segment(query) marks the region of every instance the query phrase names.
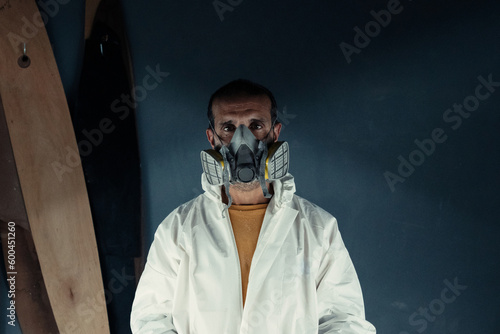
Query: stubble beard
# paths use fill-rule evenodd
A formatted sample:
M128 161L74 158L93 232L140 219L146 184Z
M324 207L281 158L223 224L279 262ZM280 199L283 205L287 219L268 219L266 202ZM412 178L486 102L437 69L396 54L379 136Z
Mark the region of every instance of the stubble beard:
M249 192L254 190L260 187L260 183L258 179L254 179L254 180L245 183L245 182L238 181L234 183L231 183L231 187L236 190L238 191L245 192Z

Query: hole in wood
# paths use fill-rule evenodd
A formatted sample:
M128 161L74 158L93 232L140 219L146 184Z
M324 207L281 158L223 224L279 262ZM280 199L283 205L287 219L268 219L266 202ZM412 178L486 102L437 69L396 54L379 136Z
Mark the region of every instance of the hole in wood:
M26 68L31 65L29 64L31 63L30 58L26 55L24 55L20 57L19 56L18 63L21 68Z

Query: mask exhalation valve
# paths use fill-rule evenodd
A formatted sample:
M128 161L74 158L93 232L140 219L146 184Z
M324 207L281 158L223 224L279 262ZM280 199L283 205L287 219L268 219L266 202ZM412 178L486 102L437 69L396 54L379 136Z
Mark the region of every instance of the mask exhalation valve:
M242 167L242 168L238 170L238 179L242 182L248 183L249 182L255 179L255 174L253 170L251 168L247 167Z

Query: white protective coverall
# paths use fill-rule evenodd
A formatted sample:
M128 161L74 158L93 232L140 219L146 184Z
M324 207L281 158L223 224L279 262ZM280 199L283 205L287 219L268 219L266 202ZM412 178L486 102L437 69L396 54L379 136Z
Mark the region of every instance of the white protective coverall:
M273 181L274 194L267 208L250 269L247 295L244 309L242 303L241 274L238 253L229 216L221 200L221 186L211 186L202 173L203 194L180 206L167 216L156 231L154 240L149 252L145 269L140 279L131 313L131 326L133 333L224 334L313 334L322 333L363 334L376 332L374 326L365 320L362 293L356 272L339 232L336 219L324 210L295 194L294 178L289 174L277 181Z

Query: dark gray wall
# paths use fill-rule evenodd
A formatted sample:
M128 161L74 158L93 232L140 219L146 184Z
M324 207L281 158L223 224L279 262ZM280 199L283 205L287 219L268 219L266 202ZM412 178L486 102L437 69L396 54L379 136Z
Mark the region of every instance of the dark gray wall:
M124 1L137 83L142 87L147 65L170 73L153 89L138 88L140 102L137 111L145 196L146 239L148 247L158 223L175 207L201 193L199 152L207 147L205 110L210 94L222 84L241 76L268 86L276 95L284 128L281 138L291 143L291 173L295 176L298 194L318 204L337 217L344 240L355 263L364 292L367 318L383 333L497 333L500 325L498 247L500 87L492 87L489 97L479 101L479 106L458 124L457 113L447 114L454 104L473 103L480 76L500 82L499 3L495 1L421 1L402 0L390 23L373 34L371 41L347 62L338 44L344 42L353 45L357 26L363 29L373 18L369 11L387 9L388 1L293 1L233 0L232 11L226 11L220 19L211 1ZM399 155L408 160L410 155L418 166L391 189L384 175L388 171L398 175ZM442 129L442 140L429 155L419 155L414 141L428 139L435 129ZM441 293L449 285L459 285L456 295L450 290ZM489 93L484 87L479 94Z

